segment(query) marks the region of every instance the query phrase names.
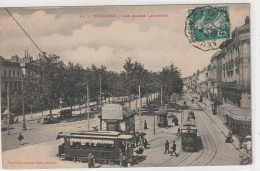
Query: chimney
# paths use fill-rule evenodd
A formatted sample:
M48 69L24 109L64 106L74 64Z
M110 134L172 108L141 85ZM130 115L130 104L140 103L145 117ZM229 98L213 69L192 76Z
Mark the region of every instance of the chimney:
M250 20L248 15L245 20L245 25L249 25L250 24Z

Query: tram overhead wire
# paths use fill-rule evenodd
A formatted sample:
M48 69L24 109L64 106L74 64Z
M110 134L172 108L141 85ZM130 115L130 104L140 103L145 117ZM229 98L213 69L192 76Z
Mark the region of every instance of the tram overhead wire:
M13 19L16 23L22 30L27 36L36 47L42 54L45 54L39 47L31 37L20 24L15 18L10 11L6 8L5 9L7 12Z

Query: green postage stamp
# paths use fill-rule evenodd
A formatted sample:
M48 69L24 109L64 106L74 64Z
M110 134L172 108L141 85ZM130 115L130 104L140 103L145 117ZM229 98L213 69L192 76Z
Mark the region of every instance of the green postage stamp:
M228 6L219 6L215 7L208 6L204 7L201 7L193 9L189 9L185 27L185 33L189 40L192 45L200 49L205 51L215 49L220 45L220 43L229 38L230 38L230 24L228 12Z

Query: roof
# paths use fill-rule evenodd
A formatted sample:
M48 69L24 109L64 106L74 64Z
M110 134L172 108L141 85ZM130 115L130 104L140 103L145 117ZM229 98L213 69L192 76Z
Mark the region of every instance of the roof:
M240 108L227 103L224 104L219 107L223 107L224 108L226 112L225 113L232 118L236 120L247 121L251 121L251 110L249 109L242 109Z
M127 140L131 139L134 137L131 135L126 135L119 133L121 132L109 131L83 131L81 132L63 133L61 133L57 135L57 139L62 138L72 138L87 139L91 138L92 139L110 139L116 140L114 139Z
M168 115L168 111L166 107L161 107L157 113L157 115Z
M119 104L115 103L110 103L112 104L104 104L102 107L102 119L105 120L123 120L123 118L131 116L135 114L135 112L130 110L125 106L123 106Z
M2 115L6 115L10 114L11 115L16 115L12 113L8 110L7 108L3 114L2 112Z

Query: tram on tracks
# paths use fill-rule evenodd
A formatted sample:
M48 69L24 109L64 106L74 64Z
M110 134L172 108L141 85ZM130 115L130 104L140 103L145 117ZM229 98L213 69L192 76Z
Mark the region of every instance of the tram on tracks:
M61 159L85 162L87 161L87 158L90 153L92 154L97 162L107 161L108 162L112 161L115 162L125 163L130 164L134 164L135 160L134 153L134 137L131 135L124 135L119 132L111 131L88 131L90 132L85 132L63 133L59 133L56 139L63 140L60 144L58 148L58 155Z
M181 140L182 150L184 151L193 152L198 151L198 133L196 125L195 116L193 111L190 111L188 114L184 113L183 112L182 119L182 123L180 128L181 134Z

